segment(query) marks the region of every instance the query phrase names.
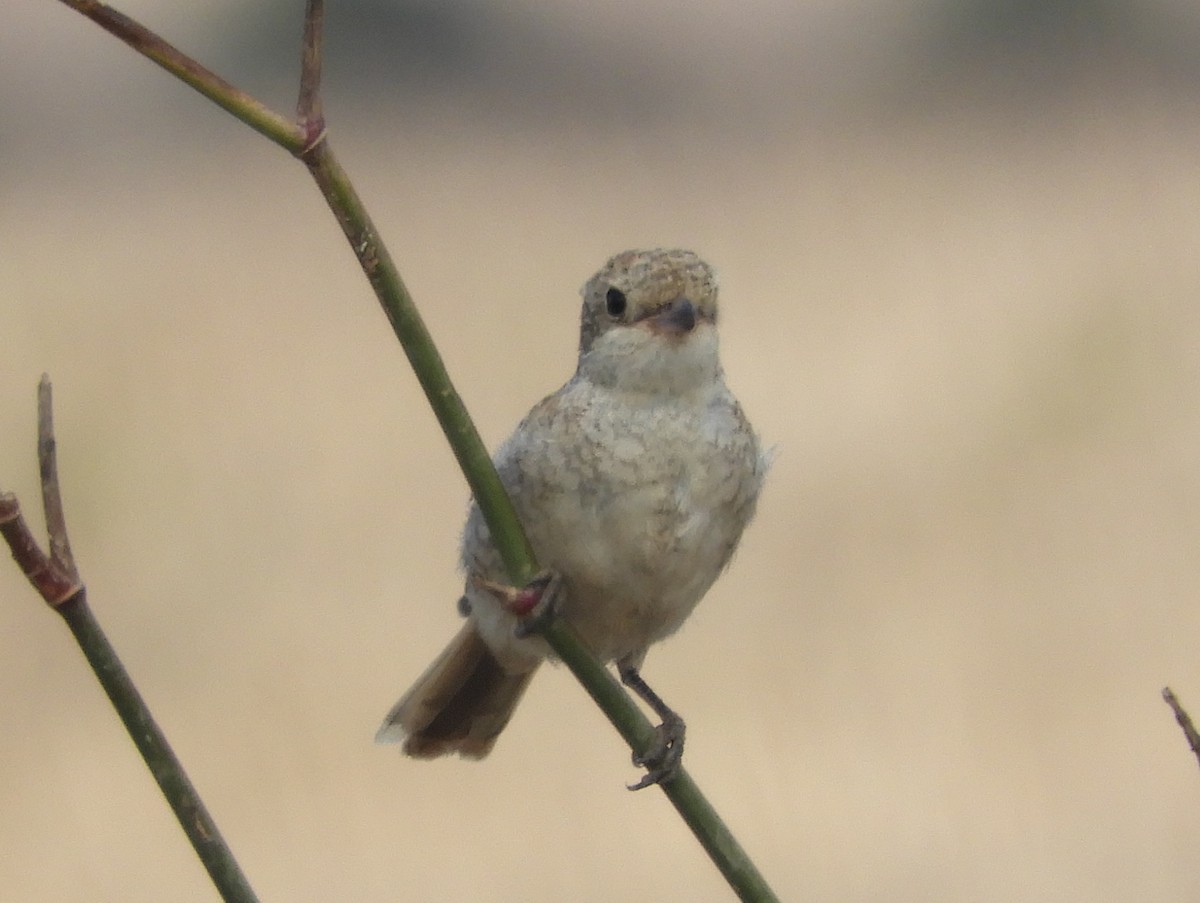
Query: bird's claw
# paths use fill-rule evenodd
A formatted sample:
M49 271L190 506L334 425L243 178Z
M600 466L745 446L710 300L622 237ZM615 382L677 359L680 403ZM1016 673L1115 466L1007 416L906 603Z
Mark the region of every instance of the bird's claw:
M631 758L635 766L648 768L647 773L635 784L627 785L629 790L639 790L657 784L668 783L678 775L680 769L686 731L686 726L682 718L671 711L654 730L654 737L646 749L640 753L635 752Z
M547 571L539 574L522 587L513 587L479 577L475 578L475 584L495 597L505 609L519 619L514 631L517 637L522 638L541 632L557 616L561 586L561 576L554 572Z
M518 626L521 636L527 636L551 621L558 607L558 593L563 578L547 569L523 586L509 586L477 575L473 584L492 595L509 613L523 619ZM470 601L465 595L458 603L458 610L464 614L470 615Z
M531 580L522 591L533 602L522 612L517 612L521 617L514 630L515 635L521 639L542 632L558 615L562 583L561 575L556 572L543 572Z

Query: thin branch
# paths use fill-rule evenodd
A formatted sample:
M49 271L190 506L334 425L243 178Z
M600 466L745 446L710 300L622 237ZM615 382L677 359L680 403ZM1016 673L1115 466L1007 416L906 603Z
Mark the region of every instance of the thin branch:
M78 583L81 579L71 551L66 525L57 472L56 444L53 429L52 388L48 375L43 374L38 384L38 455L44 510L49 541L51 562Z
M0 492L0 534L8 545L14 559L31 584L43 599L53 608L57 608L74 595L82 588L77 578L64 572L42 551L24 519L16 496L8 492Z
M277 113L176 49L156 34L108 5L90 0L61 0L64 4L81 13L121 40L139 53L151 60L275 143L298 154L305 145L304 135L288 118Z
M43 509L48 533L50 554L43 552L24 519L16 496L8 492L0 492L0 531L18 565L29 581L47 603L56 610L67 601L83 591L83 586L70 549L57 471L56 442L53 429L52 390L48 376L43 373L38 386L38 433L37 448Z
M341 226L386 312L466 477L514 586L526 585L538 572L537 562L515 512L482 441L391 258L349 180L335 158L327 140L322 140L303 157ZM660 786L741 900L770 901L776 899L767 882L683 767L673 780ZM587 649L567 623L553 620L542 631L547 642L589 693L631 748L639 752L648 748L654 737L654 727L610 672Z
M300 87L297 108L297 119L306 137L305 151L314 146L323 137L325 126L320 88L322 74L324 7L323 0L308 0L306 5L303 36Z
M304 160L339 223L401 344L477 500L514 585L524 585L536 575L538 569L531 548L496 470L415 304L354 187L335 156L327 139L313 147Z
M1189 714L1183 707L1170 687L1165 687L1162 691L1162 696L1174 713L1176 720L1183 732L1192 751L1200 762L1200 734L1197 730Z
M218 891L227 903L257 903L257 897L199 795L87 604L83 588L59 609L150 771Z
M44 374L38 386L38 454L43 498L52 554L48 556L37 545L21 514L14 494L0 491L0 531L32 585L65 620L219 892L228 903L256 903L256 897L199 796L87 604L86 591L71 556L59 486L50 381Z

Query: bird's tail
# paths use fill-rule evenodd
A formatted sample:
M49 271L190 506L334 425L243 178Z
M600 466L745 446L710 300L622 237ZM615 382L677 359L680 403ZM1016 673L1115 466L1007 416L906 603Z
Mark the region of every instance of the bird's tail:
M416 758L431 758L452 754L477 759L486 756L509 719L524 692L535 669L517 673L506 672L480 637L469 620L445 649L388 714L376 736L378 743L403 742L403 753Z

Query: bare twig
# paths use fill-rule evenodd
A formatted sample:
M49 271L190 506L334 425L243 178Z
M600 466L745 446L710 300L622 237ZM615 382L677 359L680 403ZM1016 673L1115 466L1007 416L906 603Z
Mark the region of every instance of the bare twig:
M42 551L24 519L16 496L8 492L0 492L0 533L9 547L14 559L31 584L50 606L56 608L80 591L82 587L78 580L62 570Z
M53 427L52 388L48 375L43 374L38 384L38 457L44 509L49 541L51 563L77 582L81 580L73 558L68 537L57 472L56 444Z
M83 591L83 585L71 554L71 544L67 537L66 517L62 512L62 497L59 491L59 466L54 441L54 413L51 406L50 379L42 372L42 379L37 384L37 467L41 474L42 508L46 514L46 530L49 535L50 555L43 552L20 511L20 504L11 492L0 492L0 531L18 566L30 583L51 608L55 609Z
M257 899L183 768L92 613L70 549L59 485L50 380L43 374L38 389L38 453L43 501L49 536L50 556L42 552L20 513L18 501L13 493L0 492L0 532L34 588L65 620L219 892L228 903L255 903Z
M1200 734L1197 730L1189 714L1183 707L1170 687L1165 687L1162 691L1162 696L1174 713L1177 722L1181 728L1192 751L1200 762Z
M325 137L325 126L320 88L322 74L324 9L323 0L309 0L306 4L303 38L299 97L297 105L297 117L299 125L305 136L305 145L300 154L302 158Z
M304 147L304 135L288 118L277 113L184 54L144 26L107 5L89 0L61 0L64 4L81 13L146 57L154 62L275 143L297 153Z
M53 429L52 392L48 376L43 374L38 386L38 458L43 506L49 539L49 555L42 551L24 519L16 495L0 491L0 531L19 567L47 604L56 609L83 591L83 586L73 559L67 534L57 471L56 443Z

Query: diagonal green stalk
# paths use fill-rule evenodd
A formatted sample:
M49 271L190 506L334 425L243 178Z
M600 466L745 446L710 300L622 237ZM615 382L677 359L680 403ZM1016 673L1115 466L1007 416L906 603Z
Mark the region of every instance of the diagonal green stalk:
M56 609L63 617L104 689L223 900L227 903L257 903L257 898L237 862L169 744L87 604L85 591L82 589Z
M108 5L90 0L60 0L66 5L82 14L255 130L292 152L300 152L304 143L303 136L290 119L275 112L189 57L183 54L156 34Z
M531 548L481 438L451 380L429 332L390 255L344 170L336 159L326 138L322 137L302 157L343 230L388 319L407 356L434 413L485 516L514 585L525 585L538 570Z
M337 219L402 346L468 482L514 585L524 585L539 571L533 552L483 443L458 394L410 294L361 201L330 147L319 105L320 36L323 11L321 0L307 0L299 124L289 123L134 22L102 4L78 0L60 0L84 14L305 163ZM660 785L739 897L748 901L773 901L777 899L760 873L683 768L672 782ZM653 739L653 726L608 670L594 658L566 623L553 622L544 629L545 638L634 750L644 750Z
M375 231L365 209L324 140L306 162L344 230L401 343L473 491L514 585L525 585L537 572L536 561L508 496L406 288ZM659 785L742 900L765 901L776 899L766 881L683 767L673 781ZM542 629L547 642L589 693L633 750L645 750L654 738L654 727L605 666L599 663L564 621L552 621Z
M255 896L239 866L163 734L90 609L69 542L57 468L57 441L54 434L51 383L45 374L38 385L38 459L49 554L41 549L23 517L14 494L0 491L0 533L13 555L14 561L49 606L63 617L203 864L225 903L256 903Z

